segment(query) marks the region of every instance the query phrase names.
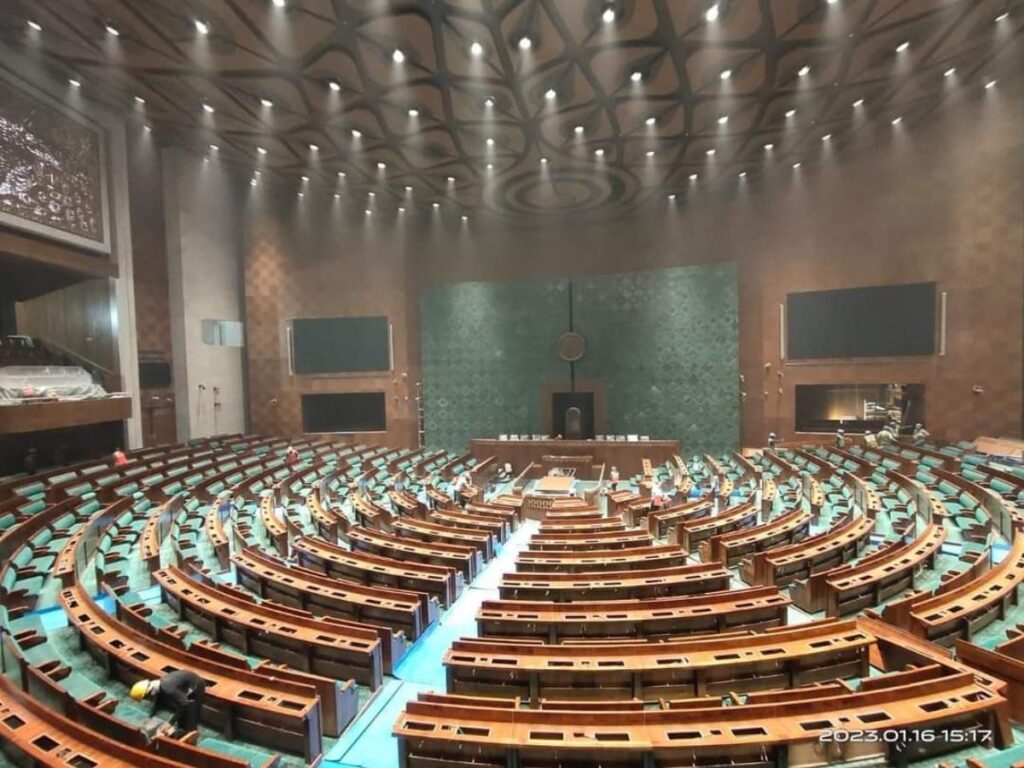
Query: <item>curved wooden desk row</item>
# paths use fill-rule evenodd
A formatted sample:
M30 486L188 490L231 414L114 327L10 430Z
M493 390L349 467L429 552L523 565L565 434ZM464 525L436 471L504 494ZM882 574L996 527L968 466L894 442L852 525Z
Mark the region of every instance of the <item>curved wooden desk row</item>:
M795 605L809 612L825 610L828 616L838 616L872 606L913 585L917 571L930 566L946 535L945 528L940 524L932 523L925 527L914 541L906 544L896 541L883 544L875 551L859 559L856 564L848 564L815 573L804 580L798 580L791 591Z
M563 519L544 519L540 521L539 532L541 536L560 533L579 533L601 531L613 531L624 532L633 527L626 523L622 515L612 515L607 516L595 515L586 517Z
M859 516L840 521L829 530L793 544L757 553L741 564L740 575L745 582L752 585L775 585L781 587L789 585L796 579L805 578L838 565L856 556L866 542L874 527L874 520Z
M1000 747L1012 742L1005 699L975 682L969 673L936 677L896 674L852 693L843 686L815 687L801 695L724 707L718 698L667 702L663 709L650 711L628 706L620 709L551 701L539 709L525 709L516 702L474 697L427 695L409 703L392 730L398 741L401 768L463 766L494 768L517 765L546 768L562 765L690 765L716 759L718 764L782 765L830 762L833 757L891 757L897 762L927 757L936 747L913 738L915 729L956 728L988 728ZM904 754L882 741L853 745L822 744L823 733L852 729L871 731L905 729L911 734Z
M396 644L390 637L393 632L405 634L397 643L398 648L405 648L404 637L414 641L437 619L437 604L424 593L364 585L331 578L319 572L292 565L254 549L246 549L232 556L240 585L266 599L321 616L332 616L340 619L362 623L374 629L381 638L384 656L388 666L395 659L391 650Z
M523 572L504 574L499 585L499 597L504 600L535 600L561 602L571 602L581 600L618 600L696 594L727 590L729 586L730 572L717 563L713 564L682 565L669 568L645 570L563 572Z
M172 670L186 668L196 671L206 682L206 703L201 714L202 721L232 738L238 738L304 755L311 762L322 752L322 734L327 728L326 717L322 723L321 700L314 685L293 682L296 674L279 668L249 669L243 658L237 657L239 664L230 664L223 653L207 654L195 644L187 650L144 634L109 616L78 587L60 593L61 603L86 648L106 665L111 675L130 685L141 679L156 679ZM353 688L338 689L332 681L325 681L335 688L335 698L329 704L335 715L329 733L339 733L355 714L355 692Z
M709 538L752 526L756 523L759 510L754 501L748 501L723 509L719 514L680 522L670 531L669 543L675 543L689 551L695 551L701 542Z
M325 541L303 537L293 541L293 551L300 565L333 577L365 584L422 592L435 599L445 608L449 607L465 586L462 573L451 567L417 563L371 554L367 552L347 550Z
M585 550L592 549L627 549L654 545L653 537L645 531L613 531L558 532L535 534L530 538L527 546L529 551L539 551L573 549Z
M200 573L194 579L179 569L173 567L153 573L154 579L161 589L163 600L181 616L215 641L223 641L250 655L260 656L298 670L336 679L352 679L375 690L381 686L383 677L382 644L374 628L329 617L317 618L311 613L271 601L257 602L247 593L234 587L218 584Z
M429 521L440 525L488 534L499 543L505 543L513 529L512 525L515 521L514 513L509 513L511 517L491 513L475 512L453 508L454 509L442 509L430 511L426 516Z
M461 546L474 549L485 563L493 558L495 552L494 539L490 533L443 524L430 520L424 520L408 517L394 517L384 523L384 527L400 537L431 543L437 543Z
M678 523L690 520L707 517L713 514L714 507L713 502L708 496L702 496L697 498L659 510L651 510L647 516L648 529L652 536L659 538L668 537Z
M476 615L479 635L487 637L533 637L553 643L572 637L656 637L674 635L733 631L737 629L765 629L786 624L790 600L775 588L752 588L689 596L666 597L634 600L561 603L540 601L484 601Z
M516 569L520 572L549 572L556 571L570 573L597 571L635 571L666 568L686 565L688 556L686 551L675 545L656 545L614 550L589 550L571 549L532 551L528 550L520 552L516 559Z
M769 550L780 545L790 544L804 539L810 529L812 513L799 508L795 508L765 523L717 535L700 542L698 549L701 561L721 563L728 567L736 566L744 557L759 551Z
M425 542L412 537L395 535L360 526L351 526L340 535L346 539L353 550L362 551L385 556L393 555L403 560L452 567L459 571L467 584L474 578L483 565L479 551L473 547L437 542Z
M699 639L589 644L555 645L467 638L455 642L444 657L449 693L504 697L522 697L537 706L542 698L561 700L610 700L636 698L652 703L665 698L685 698L794 687L843 677L868 676L868 651L874 639L850 620L820 622L792 627L783 627L743 637L703 637Z

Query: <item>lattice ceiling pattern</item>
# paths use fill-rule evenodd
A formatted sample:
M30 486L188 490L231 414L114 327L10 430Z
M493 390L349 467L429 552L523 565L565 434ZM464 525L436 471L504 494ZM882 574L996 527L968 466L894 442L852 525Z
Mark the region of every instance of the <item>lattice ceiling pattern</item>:
M80 97L134 113L137 128L242 167L259 183L285 183L307 194L335 194L388 211L438 202L457 214L485 210L516 219L629 211L636 204L783 168L809 166L826 151L842 151L858 131L897 124L907 131L955 89L982 89L1000 76L1019 76L1023 0L516 0L0 0L0 34L6 43L46 63Z

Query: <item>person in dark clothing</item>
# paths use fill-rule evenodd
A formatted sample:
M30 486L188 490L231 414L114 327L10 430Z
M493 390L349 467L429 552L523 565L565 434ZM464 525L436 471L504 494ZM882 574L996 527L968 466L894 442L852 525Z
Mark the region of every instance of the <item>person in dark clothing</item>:
M131 698L137 701L149 700L153 702L151 716L155 716L161 708L169 710L173 713L168 723L176 727L178 734L185 734L196 730L205 694L205 683L202 678L193 672L186 670L176 670L169 673L159 680L137 682L131 689Z

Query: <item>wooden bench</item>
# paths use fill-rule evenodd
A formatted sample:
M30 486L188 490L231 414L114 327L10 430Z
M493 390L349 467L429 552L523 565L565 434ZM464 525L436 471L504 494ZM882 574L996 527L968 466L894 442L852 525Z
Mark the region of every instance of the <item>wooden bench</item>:
M559 550L523 551L518 554L516 560L516 571L573 572L606 570L610 571L659 569L684 565L688 562L687 552L676 545L656 545L654 546L615 550Z
M709 516L713 514L714 508L712 500L705 496L658 510L651 510L647 516L648 529L652 535L658 538L664 538L681 522Z
M474 547L437 542L429 543L406 537L401 537L355 525L343 533L352 549L371 553L399 558L410 563L416 562L453 567L461 573L467 584L473 579L482 567L482 559L479 552Z
M570 603L579 600L617 600L704 593L729 589L730 572L718 564L690 564L661 569L624 571L557 572L525 572L505 574L499 585L499 598L506 600L544 600Z
M781 545L790 544L803 539L809 530L811 519L811 512L796 508L762 524L717 535L700 542L698 549L701 560L705 562L719 562L729 567L737 565L743 557Z
M653 537L645 531L587 531L579 533L546 533L533 535L527 545L530 551L577 549L585 550L594 549L624 549L653 546Z
M752 500L724 509L720 514L682 521L675 525L670 533L669 542L677 544L690 552L696 551L700 543L706 539L733 531L748 528L755 524L759 513L757 506Z

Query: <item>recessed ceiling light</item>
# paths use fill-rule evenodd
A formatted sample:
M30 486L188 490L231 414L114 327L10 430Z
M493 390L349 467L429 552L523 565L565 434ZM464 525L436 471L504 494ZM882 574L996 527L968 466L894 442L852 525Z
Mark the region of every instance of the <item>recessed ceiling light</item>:
M110 35L115 37L119 37L120 33L118 29L108 23L105 27L106 32Z
M397 212L400 214L405 212L405 208L401 206L397 208Z
M72 87L76 88L80 88L82 84L80 83L82 82L74 78L69 78L69 83Z
M371 191L367 193L369 198L375 198L375 192Z
M673 201L677 198L675 193L672 193L667 196L668 201Z
M486 140L487 147L488 146L493 146L494 144L494 139L490 137L489 136Z
M212 105L204 103L202 107L205 112L209 114L215 113L215 109Z
M654 126L656 123L656 117L652 116L649 117L645 119L645 125L650 126Z
M219 151L219 147L216 143L213 143L209 144L209 149L214 152L215 152Z
M547 90L544 95L545 99L550 101L556 99L557 95L556 91L552 88Z
M449 184L451 184L455 182L455 177L451 176L448 176L447 179L446 179Z
M365 209L365 215L370 216L372 215L372 210L370 209Z
M210 163L210 159L209 156L205 156L204 158L203 156L203 162L204 164L208 164Z
M42 26L33 20L29 20L27 23L28 27L34 31L38 32L42 32Z
M990 89L994 87L996 85L997 81L995 80L991 80L986 83L984 87L986 88L984 89Z
M798 161L792 164L793 169L797 169L801 167L802 163Z
M134 98L135 102L143 106L146 102L145 98L144 98L140 96L135 96Z
M900 124L902 120L902 116L898 116L890 121L893 126Z
M705 18L708 22L712 22L716 21L719 17L720 11L718 3L714 3L709 7L705 13Z
M787 110L785 114L786 118L790 118L796 115L797 110L792 108L788 110Z
M149 124L145 124L144 123L143 128L145 132L151 132L153 127Z
M711 149L706 150L706 155L710 157L710 156L714 156L716 154L716 150L715 148L711 148Z
M439 208L439 203L437 202L433 202L432 204L432 208L436 209Z
M254 173L254 177L258 179L262 177L262 172L259 170L255 170Z
M275 7L280 8L284 8L286 3L285 0L272 0L272 3Z
M308 149L312 152L318 152L320 147L316 144L312 143L308 145Z
M799 69L797 74L801 77L805 77L809 74L811 70L810 66L804 65Z
M415 108L410 108L408 111L408 116L411 118L417 118L419 115L419 110Z
M697 173L692 173L688 176L690 181L694 181L698 180L699 177Z
M640 82L643 78L643 73L638 70L634 70L630 75L630 80L635 83Z
M598 157L602 157L605 153L605 149L599 148L594 150L594 155Z
M478 42L473 42L470 47L470 54L473 56L478 57L482 55L484 50L482 45Z
M584 132L584 128L582 125L578 125L573 128L575 134L579 135L583 133Z
M747 176L747 172L746 171L742 171L738 173L738 178L744 178Z
M351 132L351 136L355 139L361 138L362 136L362 132L357 129L352 129Z
M773 149L774 145L773 143L766 143L763 148L767 151L769 151Z
M910 45L910 41L904 41L897 46L895 50L899 53L907 50Z
M403 189L407 192L411 192L413 191L413 187L410 185L406 185Z
M338 175L339 179L343 179L346 177L346 173L343 171L339 171L337 175Z
M528 36L524 36L519 39L518 43L518 47L522 50L529 50L532 46L532 40Z
M258 146L257 145L256 150L259 155L265 155L267 154L267 150L263 147L262 146Z
M604 10L602 14L602 21L606 23L611 23L615 21L616 15L614 8L609 7Z
M194 21L194 25L197 32L202 35L208 35L210 31L210 27L207 23L197 19Z
M334 193L334 199L339 200L340 200L341 196L340 193Z
M392 59L394 63L399 64L404 63L406 57L404 53L401 49L396 48L392 54Z
M837 0L827 0L827 2L829 5L833 5L837 3L839 1Z
M341 90L341 86L339 82L333 79L328 82L328 86L331 91L337 92Z
M307 175L303 175L302 177L301 175L301 180L303 183L307 183L309 182L309 178Z
M729 116L725 115L719 117L717 121L719 125L723 125L727 124L729 120Z
M258 183L258 179L254 178L250 180L250 186L255 187Z
M468 221L468 217L467 215L463 215L459 218L461 218L461 221L466 222Z
M547 164L548 162L548 158L546 157L541 157L539 161L542 164Z
M491 97L487 97L484 101L484 106L488 108L493 107L495 102L493 98Z
M1009 14L1008 12L1004 12L998 16L993 20L997 23L1002 21L1008 18Z
M943 76L947 78L952 76L956 73L956 69L955 67L951 67L944 71Z
M646 157L650 158L655 156L655 151L653 150L648 150L646 153Z
M731 78L732 74L732 69L724 69L720 74L720 80L727 80Z
M376 165L379 171L380 170L385 170L386 168L386 163L382 161L378 161Z
M852 103L852 107L857 108L863 105L865 101L863 98L859 98Z
M486 164L486 169L489 170L493 170L494 166L492 162L491 164L490 162Z
M267 98L261 98L260 101L261 105L268 108L273 107L273 101Z
M831 140L832 136L829 132L828 134L824 134L821 138L822 142L827 142Z

